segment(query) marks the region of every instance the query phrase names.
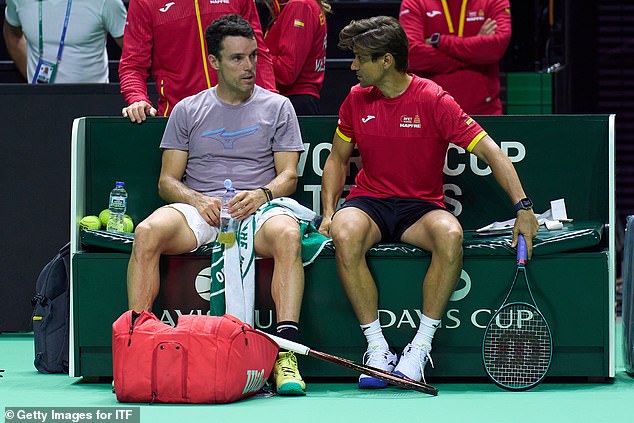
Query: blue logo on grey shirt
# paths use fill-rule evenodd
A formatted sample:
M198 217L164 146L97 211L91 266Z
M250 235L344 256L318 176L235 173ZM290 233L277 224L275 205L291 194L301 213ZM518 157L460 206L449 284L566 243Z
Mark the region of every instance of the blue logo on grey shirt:
M221 128L217 130L209 131L203 133L202 136L204 138L210 138L217 141L221 142L225 149L233 149L235 142L240 139L246 137L255 133L260 128L260 124L233 132L226 132L226 128Z

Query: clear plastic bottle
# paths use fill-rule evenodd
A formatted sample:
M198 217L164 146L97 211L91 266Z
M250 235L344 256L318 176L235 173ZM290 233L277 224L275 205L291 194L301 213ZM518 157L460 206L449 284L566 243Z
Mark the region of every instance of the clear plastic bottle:
M126 211L128 194L124 187L126 185L121 181L117 181L115 184L115 188L110 192L109 201L109 212L110 212L107 224L107 230L113 232L124 232L124 216Z
M230 179L226 179L224 182L225 192L222 198L222 202L220 214L220 229L218 237L218 242L224 244L228 247L234 244L236 237L237 222L231 216L228 211L228 203L235 197L235 190Z

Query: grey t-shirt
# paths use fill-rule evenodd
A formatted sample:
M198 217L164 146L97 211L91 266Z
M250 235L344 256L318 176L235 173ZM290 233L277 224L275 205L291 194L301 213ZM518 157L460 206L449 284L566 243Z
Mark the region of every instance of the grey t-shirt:
M297 118L290 101L285 97L255 86L254 93L246 102L238 105L229 105L218 99L214 87L184 99L176 104L170 116L160 145L161 149L174 149L188 152L188 159L183 182L190 188L208 195L219 196L224 192L223 183L226 178L230 178L238 191L254 189L266 185L276 177L273 152L304 151L303 144Z

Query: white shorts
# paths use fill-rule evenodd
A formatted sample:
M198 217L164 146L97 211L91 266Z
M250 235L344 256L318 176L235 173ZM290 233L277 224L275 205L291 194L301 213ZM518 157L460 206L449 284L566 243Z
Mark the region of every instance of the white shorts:
M185 218L188 225L196 237L197 245L192 251L194 251L203 245L210 243L216 240L220 228L211 225L206 222L195 207L184 203L174 203L162 207L170 207L179 211ZM256 218L256 225L255 232L257 233L266 220L272 217L280 215L287 215L291 217L296 221L298 220L291 211L284 207L274 207L261 214Z

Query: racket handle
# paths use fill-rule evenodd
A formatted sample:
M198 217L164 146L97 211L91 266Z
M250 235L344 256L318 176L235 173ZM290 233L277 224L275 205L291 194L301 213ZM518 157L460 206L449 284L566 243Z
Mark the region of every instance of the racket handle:
M526 264L528 256L527 253L527 247L525 239L523 235L519 233L518 237L517 250L517 263L518 265L522 265Z
M258 332L262 333L266 335L278 344L279 347L289 350L302 355L309 355L310 350L307 346L300 344L296 342L290 341L280 337L263 332L258 330Z

